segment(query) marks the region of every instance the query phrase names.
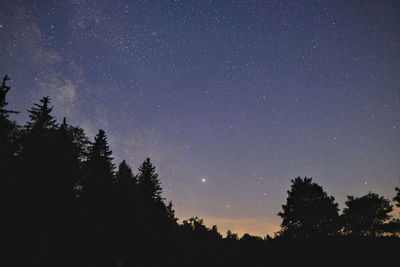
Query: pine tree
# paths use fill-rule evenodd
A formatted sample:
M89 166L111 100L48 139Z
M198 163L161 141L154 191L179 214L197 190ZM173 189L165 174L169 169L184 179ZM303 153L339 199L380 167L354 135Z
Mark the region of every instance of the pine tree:
M56 229L61 229L67 225L71 220L75 203L75 195L73 189L76 182L80 174L80 167L78 157L74 143L72 138L68 131L69 126L64 119L63 124L59 127L51 113L53 108L49 106L50 100L48 97L40 98L40 104L36 104L29 112L30 120L25 127L26 131L23 137L23 145L21 151L21 165L19 177L23 194L23 203L26 208L25 213L25 220L31 222L31 234L30 238L32 241L32 252L39 261L45 261L46 254L55 246L68 239L67 229L62 233L57 233Z
M13 121L9 120L9 113L19 113L15 111L11 111L4 109L8 104L6 101L6 95L9 91L10 87L5 84L9 79L7 75L3 79L2 84L0 88L0 172L1 182L11 183L11 167L14 160L15 154L18 149L19 143L19 126Z
M111 251L115 245L113 240L113 233L116 226L115 218L116 214L115 190L114 165L112 162L112 152L109 147L106 134L101 128L95 137L95 141L89 148L88 160L85 165L85 175L83 183L82 205L82 225L84 237L82 238L87 242L86 246L91 246L90 253L86 256L89 258L96 257L100 262L112 256ZM98 261L96 265L102 265Z
M30 122L27 122L26 128L30 131L38 131L46 129L53 129L57 128L56 119L50 114L54 108L49 106L50 102L50 98L48 97L44 97L39 100L41 104L34 103L34 107L32 107L29 111L28 109L30 120Z
M174 211L173 207L171 200L166 207L167 216L170 221L176 223L178 219L178 218L175 217L175 209Z
M6 85L6 83L9 79L10 80L6 74L5 77L3 79L0 89L0 120L3 120L8 118L9 114L14 113L18 113L20 112L3 109L9 104L6 101L6 96L10 89L10 87Z
M116 174L116 180L119 186L122 187L126 187L134 185L136 185L137 181L136 180L136 176L134 175L133 174L131 167L127 164L125 160L123 160L120 164L118 168L118 170Z
M138 184L142 192L147 196L154 200L161 201L162 199L161 195L162 191L161 185L156 172L155 174L155 168L150 161L150 158L147 158L142 164L139 168Z
M114 177L114 171L115 167L112 161L112 152L109 147L106 134L101 128L95 138L95 141L89 149L89 152L87 164L87 171L86 190L94 192L95 191L98 193L110 190L112 186L115 182Z
M4 109L7 105L6 96L10 89L11 88L5 84L10 79L6 76L4 76L0 89L0 196L2 215L2 226L4 230L2 236L2 242L9 248L16 250L15 248L19 247L18 239L20 230L19 226L21 210L18 200L18 195L20 191L16 183L17 178L14 171L20 166L17 165L18 159L16 155L19 149L20 144L19 139L20 134L19 127L15 122L9 119L10 114L19 112L17 112ZM10 256L10 261L13 261L16 255L8 254L7 249L3 256ZM7 260L2 261L7 262Z
M76 196L74 188L78 183L81 179L82 172L81 168L82 164L80 159L81 155L81 150L85 149L79 146L82 144L75 142L76 137L73 130L77 127L66 124L66 119L64 116L63 122L57 131L57 144L58 150L57 156L59 157L59 161L62 162L62 166L57 167L62 171L61 176L64 176L68 182L68 189L69 195Z

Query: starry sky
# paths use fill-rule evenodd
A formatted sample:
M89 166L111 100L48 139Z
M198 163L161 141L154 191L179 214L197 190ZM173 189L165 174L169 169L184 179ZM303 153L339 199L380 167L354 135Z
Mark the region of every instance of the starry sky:
M216 223L223 234L229 229L240 234L247 232L262 236L276 232L281 221L277 214L286 200L291 178L310 176L337 200L342 210L346 195L360 196L372 191L391 199L394 195L394 187L400 184L400 1L225 1L221 0L141 1L40 1L0 0L0 75L10 75L12 89L8 95L9 107L23 112L13 118L22 124L28 120L27 111L41 96L51 96L55 114L60 121L64 115L69 123L81 126L92 139L100 127L106 131L117 164L124 158L135 170L146 157L150 157L157 168L162 184L164 197L173 202L177 217L183 219L198 215L209 226Z

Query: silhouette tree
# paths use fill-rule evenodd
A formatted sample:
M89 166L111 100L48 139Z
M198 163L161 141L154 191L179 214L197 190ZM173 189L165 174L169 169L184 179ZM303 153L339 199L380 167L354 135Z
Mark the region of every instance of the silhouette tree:
M40 104L36 104L29 111L30 120L26 124L22 139L21 159L19 173L19 181L25 210L26 222L30 222L29 237L31 248L33 258L40 264L50 260L50 255L56 256L55 248L66 242L70 228L66 227L71 220L75 197L73 191L74 184L79 180L80 171L79 156L72 137L69 132L66 120L59 127L51 113L53 108L49 106L50 102L48 96L40 99ZM64 232L57 232L60 228L64 228ZM61 252L66 250L57 250Z
M114 171L115 167L112 161L112 152L109 147L106 134L101 128L95 138L95 141L89 148L88 160L86 164L86 173L85 182L86 190L88 194L101 194L106 191L110 190L115 181L114 178Z
M112 236L115 229L115 207L114 194L115 188L114 165L112 162L112 152L109 147L106 134L101 128L95 138L94 143L89 146L89 151L84 169L82 203L82 218L83 222L82 231L83 241L81 251L85 246L91 248L85 252L84 256L87 260L91 261L95 260L97 265L106 264L110 264L113 255L112 253L113 249L112 245L115 241Z
M283 220L281 225L282 229L279 234L281 237L294 238L305 238L326 237L334 235L338 232L338 204L334 202L334 198L323 191L322 187L315 183L312 183L312 178L305 177L303 180L299 177L292 181L291 189L288 193L288 197L285 205L282 205L283 211L277 214L284 219Z
M53 107L49 107L50 102L50 98L48 96L40 99L40 104L35 103L33 107L29 110L28 109L30 121L26 123L26 128L30 131L39 131L43 129L54 129L57 127L56 120L52 115L49 114L53 111Z
M17 203L19 189L16 184L16 178L15 171L18 167L18 152L20 148L20 127L13 121L8 118L10 114L19 112L4 109L8 104L6 101L6 96L10 89L11 88L5 84L9 79L7 75L3 79L0 89L0 194L1 208L3 216L2 225L4 231L2 239L7 248L15 251L15 248L19 247L18 241L18 228L19 224L17 219L20 212L20 207ZM10 259L19 255L13 255L6 250L3 254L6 256L10 256Z
M131 167L127 164L125 160L123 160L120 164L118 168L118 170L116 174L116 182L117 182L119 186L124 187L136 186L137 182L137 177L134 175L133 174Z
M226 239L229 240L238 240L238 235L236 233L232 233L229 229L226 234Z
M400 207L400 188L396 187L395 189L396 193L396 196L392 199L396 202L398 203L394 204L398 207Z
M248 234L249 233L245 233L241 238L240 241L245 242L261 242L264 240L261 237Z
M173 208L172 201L170 201L166 207L167 219L168 217L169 221L173 222L174 224L177 222L178 218L175 217L175 210Z
M140 189L143 193L144 195L148 196L154 200L158 201L162 201L162 197L161 196L162 190L160 182L158 178L158 174L155 172L155 168L150 161L150 158L147 158L142 164L139 168L138 183Z
M192 217L188 219L183 221L181 227L185 232L192 234L195 239L198 240L210 240L221 239L222 237L220 233L219 233L216 225L213 225L211 229L207 228L204 224L204 220L197 217Z
M66 124L64 117L64 121L60 128L63 129L64 133L63 132L64 138L67 136L72 150L71 152L74 156L75 163L74 170L75 173L74 178L73 192L75 198L79 198L83 195L84 177L85 177L84 172L89 153L89 147L90 143L87 136L85 134L83 129L79 127Z
M18 149L19 143L19 128L17 124L13 121L9 120L9 114L19 112L7 110L5 108L8 104L6 101L6 96L10 89L11 88L5 84L9 79L7 75L3 78L2 84L0 88L0 175L2 184L2 188L8 191L12 181L12 167L15 160L15 155Z
M392 218L389 214L393 209L390 201L374 193L369 192L368 194L361 197L348 196L345 204L346 206L343 210L343 214L342 214L344 226L344 231L346 234L350 234L354 236L366 236L375 237L381 233L383 228L384 222Z
M6 101L6 96L10 89L10 87L6 85L6 82L10 80L7 75L5 75L2 82L0 89L0 120L2 120L8 118L9 114L14 113L18 113L20 112L10 110L6 110L5 108L8 104Z

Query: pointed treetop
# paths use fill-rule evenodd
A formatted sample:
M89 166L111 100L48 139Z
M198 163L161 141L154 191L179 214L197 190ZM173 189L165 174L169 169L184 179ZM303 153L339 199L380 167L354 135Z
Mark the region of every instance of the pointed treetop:
M147 158L142 164L139 168L138 184L145 195L150 196L153 200L157 200L158 201L162 200L161 194L162 192L161 184L158 178L158 174L156 173L155 172L155 168L150 161L150 158Z
M57 127L56 120L50 113L51 113L53 109L54 108L49 106L50 102L50 98L47 96L40 99L40 104L35 103L33 107L29 110L28 109L30 120L31 121L27 122L27 126L28 130L36 130L53 129Z
M98 134L95 137L95 141L89 149L88 160L87 162L88 166L88 186L92 187L92 190L107 190L106 188L115 183L114 176L114 169L115 167L112 161L112 152L108 145L107 138L103 130L99 130Z
M10 80L6 74L5 77L3 79L0 92L0 108L2 108L6 106L8 104L5 99L6 95L10 89L10 87L6 85L6 83L9 79Z
M102 157L110 161L112 160L112 152L109 147L107 139L107 137L104 130L100 129L98 133L95 137L95 141L92 146L90 155L92 159L93 158Z
M117 171L116 176L117 183L122 186L136 185L136 177L133 173L131 167L127 164L125 160L123 160L120 164Z
M9 79L10 80L8 76L6 74L5 77L3 79L0 89L0 118L7 118L9 114L14 113L18 113L20 112L8 110L7 110L3 108L9 104L6 101L6 96L8 92L10 89L10 87L6 85L6 83Z
M60 124L60 129L65 130L67 130L68 125L67 125L66 121L66 117L63 117L63 121L61 125Z

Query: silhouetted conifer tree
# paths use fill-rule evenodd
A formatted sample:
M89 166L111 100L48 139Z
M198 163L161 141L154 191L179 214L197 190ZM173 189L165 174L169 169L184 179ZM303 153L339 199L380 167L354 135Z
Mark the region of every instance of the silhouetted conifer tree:
M175 217L175 209L174 211L173 206L171 200L166 207L167 212L167 216L170 221L175 223L177 222L178 218Z
M112 161L112 152L109 147L106 134L102 129L96 134L94 143L89 147L89 151L85 165L85 172L83 194L83 219L84 223L83 230L84 242L83 251L85 246L90 248L85 255L85 258L90 261L94 261L96 265L109 264L113 256L113 241L114 243L113 233L115 229L115 201L113 197L115 187L114 168Z
M6 101L6 96L10 89L10 87L6 85L6 82L10 80L7 75L5 75L2 82L0 89L0 120L7 119L10 113L18 113L20 112L10 110L6 110L5 108L8 104Z
M50 98L48 97L44 97L39 100L40 104L35 103L33 107L29 110L28 109L30 121L26 123L26 128L30 131L39 131L45 129L53 129L57 127L56 120L50 113L51 113L53 109L54 108L49 106L50 102Z
M343 210L342 216L344 224L344 233L359 236L366 236L375 237L381 233L385 221L389 220L391 216L389 214L393 209L390 201L379 195L371 192L361 197L348 196L345 204L346 206Z
M331 236L337 234L339 228L338 221L338 204L334 202L334 198L323 191L322 187L315 183L312 183L312 178L306 178L302 179L299 177L292 181L291 189L288 193L288 197L285 205L282 204L283 212L277 213L283 220L281 225L282 229L279 236L291 238L318 238Z
M87 175L85 183L86 187L85 189L90 195L90 192L94 193L98 193L110 190L115 181L114 176L114 170L115 166L112 162L112 151L110 150L105 132L103 130L99 130L94 142L89 149L89 152L87 164Z
M118 170L116 174L116 181L120 187L127 187L136 186L137 182L137 177L134 175L133 174L131 167L127 164L125 160L123 160L120 164L118 168Z
M153 199L154 200L161 201L162 199L161 195L162 191L161 187L160 182L158 179L158 175L155 171L155 168L150 161L150 158L147 158L142 164L139 168L138 183L140 189L143 193L145 195Z
M0 88L0 177L3 189L10 190L9 186L11 186L12 180L12 171L15 159L15 156L19 146L19 128L17 124L13 121L9 120L9 114L19 112L4 109L8 104L6 101L6 96L10 89L11 88L5 84L9 79L7 75L3 78L2 84Z
M7 75L3 79L0 89L0 202L0 206L3 214L2 219L3 234L2 237L3 243L7 249L2 254L12 260L20 255L9 252L14 252L19 246L19 241L18 237L20 232L19 228L20 224L20 220L21 209L20 209L18 192L20 191L16 183L17 179L15 171L18 167L18 154L20 147L20 127L13 121L8 118L10 114L19 112L4 109L8 104L6 101L6 96L10 89L11 88L5 84L9 79Z
M23 147L21 153L21 163L22 167L19 176L22 188L27 215L32 227L30 240L32 242L32 253L38 264L43 264L51 260L50 254L54 258L56 254L53 250L56 246L61 244L62 239L65 244L70 229L67 226L63 232L57 232L58 229L65 227L67 222L70 222L74 198L73 187L79 175L79 164L78 157L72 138L67 130L68 126L65 121L59 128L55 119L51 114L53 109L50 105L50 100L47 96L39 100L41 104L36 104L29 111L30 121L26 124L22 143Z

